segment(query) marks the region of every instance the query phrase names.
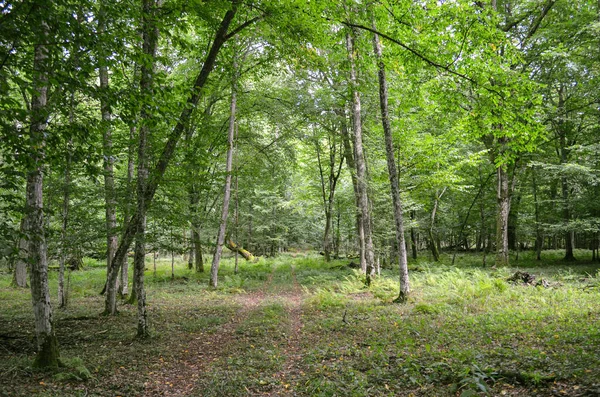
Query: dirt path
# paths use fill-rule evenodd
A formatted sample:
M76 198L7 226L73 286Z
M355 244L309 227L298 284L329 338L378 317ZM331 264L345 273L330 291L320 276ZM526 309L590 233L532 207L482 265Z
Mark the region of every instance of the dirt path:
M294 267L292 265L291 270L293 285L292 289L287 293L279 296L285 303L289 321L289 332L287 336L286 341L281 347L286 358L281 370L273 375L274 378L280 380L280 384L276 386L266 395L270 396L283 395L289 395L293 394L294 387L300 374L299 363L302 357L302 348L301 344L303 323L302 318L302 311L303 293L300 284L298 283Z
M233 300L241 306L230 321L222 326L218 331L213 334L199 336L191 340L175 361L165 363L161 357L155 366L161 369L148 373L150 379L145 385L144 396L182 396L200 393L196 390L198 378L205 372L212 362L219 359L226 347L234 343L237 338L235 330L248 316L254 310L258 309L265 299L273 278L273 270L261 288L249 294L236 295Z

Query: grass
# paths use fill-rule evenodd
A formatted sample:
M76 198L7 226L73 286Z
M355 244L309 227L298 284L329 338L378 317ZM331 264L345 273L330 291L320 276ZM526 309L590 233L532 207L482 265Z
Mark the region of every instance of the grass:
M426 257L410 264L412 293L406 305L392 303L398 292L396 270L385 268L366 290L363 276L342 260L327 263L315 255L284 256L240 264L240 274L233 274L233 260L222 261L219 289L208 288L208 274L197 274L181 260L176 263L175 279L171 279L170 259L158 260L156 276L149 261L146 281L152 336L148 341L135 340L136 308L120 304L118 317L102 317L103 299L99 294L105 275L103 264L87 258L85 270L71 273L69 308L54 311L56 330L66 367L53 374L31 368L34 353L33 324L29 291L11 288L9 274L0 274L0 395L33 395L48 396L164 394L202 396L272 395L339 396L364 396L575 395L597 395L600 391L600 265L581 260L573 264L562 263L559 252L544 252L544 261L536 262L530 252L521 252L513 268L481 268L482 256L461 253L450 267L451 257L445 255L440 263L430 263ZM548 280L549 288L511 284L506 279L518 269ZM51 301L56 302L56 273L50 273ZM584 259L584 250L575 254Z

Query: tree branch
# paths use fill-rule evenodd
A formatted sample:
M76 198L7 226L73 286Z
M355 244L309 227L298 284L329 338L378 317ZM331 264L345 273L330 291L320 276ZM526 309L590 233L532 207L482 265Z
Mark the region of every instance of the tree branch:
M447 72L468 81L477 86L481 87L489 92L504 98L504 96L499 92L491 88L485 86L474 79L462 73L456 71L431 59L398 40L384 33L382 33L374 29L363 25L351 23L352 22L344 21L341 23L350 28L357 28L363 30L365 30L378 35L398 45L411 53L429 65Z

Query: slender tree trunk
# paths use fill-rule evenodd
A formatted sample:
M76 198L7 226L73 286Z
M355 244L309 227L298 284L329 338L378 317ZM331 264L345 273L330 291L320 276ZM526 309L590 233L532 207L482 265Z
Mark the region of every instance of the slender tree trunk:
M509 217L511 196L508 170L508 166L501 166L497 168L497 210L496 233L496 255L495 266L508 266L509 262L508 231L508 221Z
M147 208L150 203L146 196L149 172L148 143L150 136L153 132L155 121L153 116L146 107L142 107L140 114L140 123L138 143L137 192L137 213L141 215L137 219L137 228L135 238L134 267L135 271L135 282L138 305L138 318L137 337L142 338L149 337L149 331L147 319L146 298L144 283L145 257L146 249L145 245L146 219ZM151 101L154 91L154 75L155 61L159 33L156 22L158 2L154 0L142 0L143 10L142 20L143 30L143 51L151 61L141 65L140 93L145 102Z
M343 164L343 156L340 156L340 162L336 167L336 158L337 151L336 142L329 135L328 139L329 160L328 169L328 177L326 181L323 169L324 167L321 158L321 150L318 138L315 141L316 152L321 185L322 200L325 214L325 228L323 238L323 246L326 263L331 260L332 241L331 237L332 223L333 204L335 196L335 191Z
M565 227L569 228L569 224L571 216L569 197L569 187L567 177L563 173L560 178L561 184L562 202L563 200L562 214ZM560 162L563 166L568 163L569 150L567 140L567 127L566 122L558 122L558 129L559 141L560 149L559 147ZM570 261L574 261L574 232L568 229L565 233L565 260ZM558 109L566 109L564 102L565 100L566 91L565 87L561 84L559 95Z
M235 125L236 121L237 91L237 62L234 55L233 65L231 95L230 114L228 134L228 149L226 163L226 179L224 189L224 198L220 224L216 244L216 248L211 267L210 285L216 289L218 282L218 272L223 246L225 239L225 234L229 209L231 190L232 169L234 142Z
M537 186L536 171L534 166L532 169L532 181L534 204L535 226L536 237L535 244L536 260L541 260L541 255L543 244L543 235L541 230L540 219L540 214L538 197Z
M136 129L135 125L131 125L129 129L128 160L126 197L133 197L133 182L135 165L134 162L134 145L136 133ZM128 285L129 281L128 276L128 258L126 254L123 258L121 267L119 289L119 295L122 297L126 297L129 293L129 289ZM124 217L123 224L126 225L131 221L132 204L130 200L126 200L124 208ZM132 295L130 298L130 303L132 304L136 302L135 292L135 285L132 288Z
M325 216L325 226L324 230L322 246L324 251L325 261L329 263L331 259L330 254L330 242L329 240L331 224L331 209L328 205L328 201L326 197L326 185L324 176L323 165L321 159L321 150L320 145L319 138L316 138L314 143L316 149L317 161L320 179L321 187L321 196L324 208Z
M568 182L565 176L561 176L561 185L563 204L563 220L567 228L571 217L570 211L569 196ZM574 232L571 230L567 230L564 237L565 239L565 255L564 259L567 261L575 261L574 250Z
M174 264L175 260L174 247L174 241L173 230L171 230L171 277L173 281L175 277L174 274Z
M337 112L341 122L341 128L344 150L344 155L348 169L351 175L351 180L352 180L355 199L355 207L356 223L359 251L360 265L362 269L366 269L366 264L364 252L364 231L362 225L362 214L359 208L360 195L358 189L358 183L356 175L356 167L354 151L351 143L350 134L347 126L345 110Z
M397 257L399 267L400 289L398 301L402 302L406 301L410 292L410 285L408 272L406 246L404 234L404 223L397 169L394 154L394 150L391 126L388 105L388 94L385 67L382 57L382 50L378 35L374 33L373 40L374 51L377 59L378 70L380 108L385 140L387 163L394 214L396 237L396 242L398 246Z
M445 192L446 188L445 187L441 194L436 190L435 194L433 207L430 219L430 227L428 231L430 243L430 247L433 257L434 261L439 261L439 256L440 256L439 252L438 241L435 231L435 221L438 207L440 198Z
M26 236L27 227L26 226L26 216L22 218L20 228L20 235L18 241L17 253L15 257L15 261L12 285L17 287L24 288L28 288L27 281L27 275L28 265L27 260L29 256L28 251L28 242Z
M189 233L189 239L188 260L188 269L191 270L194 268L194 245L193 232L193 228L190 228Z
M37 43L34 48L33 75L33 91L31 97L31 111L29 136L31 163L27 173L25 213L25 227L28 244L28 262L31 266L30 278L31 292L34 315L35 331L37 343L37 354L34 365L40 367L57 367L59 363L59 353L57 340L54 332L52 311L48 283L48 274L47 251L44 227L43 202L43 178L45 131L47 124L47 101L49 62L47 43L49 32L49 28L46 21L42 20L40 26L40 34L37 39Z
M111 125L112 121L109 94L109 83L107 61L107 54L102 43L102 37L105 33L106 27L105 13L104 6L101 5L98 20L98 32L101 37L98 62L99 68L101 115L102 120L101 124L103 135L104 182L105 208L105 218L107 241L107 281L110 270L110 263L117 248L116 201L114 178L114 158L113 154Z
M194 244L193 242L195 252L194 253L195 267L195 271L200 273L204 272L204 264L202 250L202 246L200 238L199 228L199 224L195 224L197 225L193 225L193 232Z
M417 246L417 241L416 230L414 226L411 226L410 230L411 242L411 247L412 259L417 260L418 253ZM414 210L410 212L411 220L413 223L415 220L416 215Z
M152 201L173 156L179 140L190 120L193 110L197 105L202 95L202 90L214 66L218 54L223 44L229 39L228 32L229 27L237 11L240 0L233 0L231 9L227 11L217 30L212 44L201 69L193 85L191 93L178 119L177 123L169 135L167 141L152 173L152 177L144 193L144 201L149 205ZM105 300L105 313L116 313L116 281L120 267L135 236L140 223L144 223L146 214L137 212L133 214L131 222L126 227L121 240L111 264L110 275Z
M68 219L69 215L71 172L72 155L71 153L72 141L70 140L67 144L66 161L64 173L63 190L62 224L61 227L61 241L59 265L58 286L58 298L59 308L65 308L67 304L67 297L64 282L65 266L68 255ZM72 128L74 125L75 99L75 94L71 90L69 110L69 124ZM81 18L78 14L78 22L81 22ZM75 63L77 63L77 57L74 55Z
M358 80L356 68L356 50L353 38L350 33L346 33L346 39L347 47L350 64L350 82L352 93L352 113L353 123L356 172L359 196L359 205L361 216L363 235L361 238L361 243L365 257L365 269L363 269L367 277L366 282L369 286L374 268L374 254L371 230L371 223L369 209L368 188L366 170L366 165L363 146L360 93L358 89Z
M234 153L235 171L234 190L234 198L235 202L234 213L234 218L235 226L234 235L236 242L239 242L239 208L238 185L238 175L239 171L238 162L238 153L237 149L238 133L237 124L236 124L234 140L235 144ZM235 257L234 274L238 274L239 256L239 252L235 250Z
M513 195L511 201L511 205L510 209L508 225L508 240L509 250L518 250L518 216L520 204L521 197L518 193Z
M341 214L339 206L339 200L336 200L336 227L334 243L334 258L336 259L340 259L340 253L341 235L340 230Z
M59 308L64 308L67 304L66 289L65 291L64 280L65 266L67 259L67 253L68 243L67 238L68 234L67 232L69 211L70 189L70 178L71 156L70 150L68 150L66 161L64 174L62 218L61 233L61 244L59 268L58 287L58 302Z

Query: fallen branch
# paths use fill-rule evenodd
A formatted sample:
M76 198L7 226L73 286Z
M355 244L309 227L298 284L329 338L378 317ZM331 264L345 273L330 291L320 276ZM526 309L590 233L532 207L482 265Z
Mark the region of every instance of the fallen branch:
M228 238L227 237L226 247L232 251L235 252L239 253L246 261L253 261L255 258L253 254L246 250L242 247L237 245L232 239Z

